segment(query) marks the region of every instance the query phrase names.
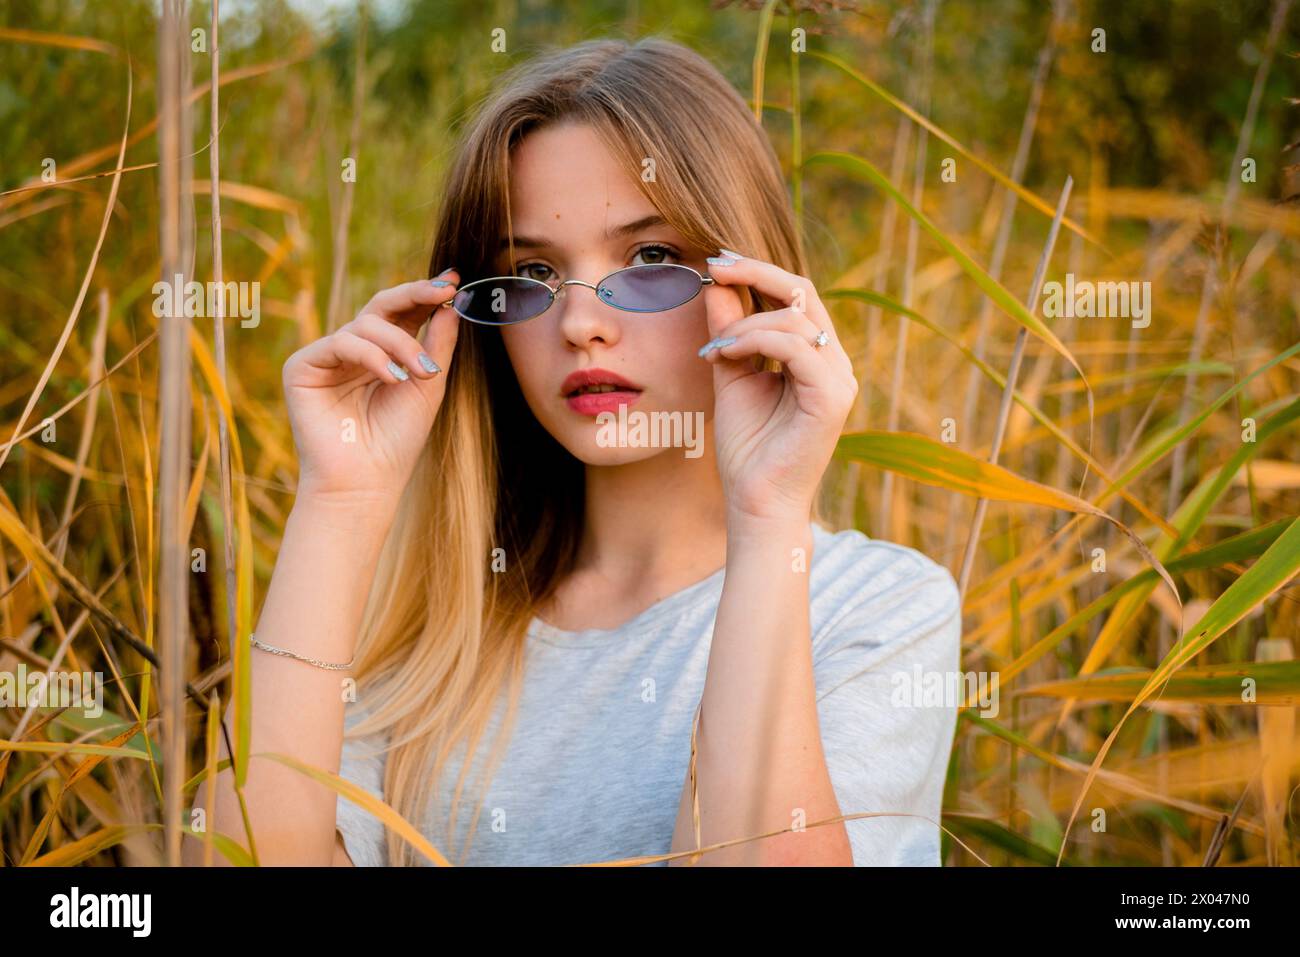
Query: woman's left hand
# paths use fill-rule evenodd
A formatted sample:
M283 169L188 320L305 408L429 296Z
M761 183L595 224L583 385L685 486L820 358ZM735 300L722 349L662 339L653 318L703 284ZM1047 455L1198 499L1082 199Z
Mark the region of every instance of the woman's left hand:
M730 266L709 265L709 274L716 282L704 289L710 336L736 338L733 343L708 350L703 360L714 364L715 406L714 429L718 463L729 513L737 517L808 521L818 487L859 389L851 362L839 341L830 318L811 281L760 260L739 258ZM737 287L751 287L784 308L746 315ZM781 361L784 371L780 374L755 368L757 355ZM820 331L826 332L827 342L818 348L814 343Z

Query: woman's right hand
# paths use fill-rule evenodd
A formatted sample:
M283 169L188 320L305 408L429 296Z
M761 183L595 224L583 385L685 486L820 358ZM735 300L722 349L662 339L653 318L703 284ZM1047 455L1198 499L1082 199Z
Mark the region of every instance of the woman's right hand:
M288 412L299 461L298 497L317 496L331 500L384 501L396 507L445 395L446 378L457 339L460 316L451 308L438 308L455 295L460 278L453 269L438 276L450 284L438 287L430 279L409 282L378 292L350 323L293 353L283 367L282 377ZM429 372L420 361L422 353L442 371ZM422 340L415 336L432 311Z

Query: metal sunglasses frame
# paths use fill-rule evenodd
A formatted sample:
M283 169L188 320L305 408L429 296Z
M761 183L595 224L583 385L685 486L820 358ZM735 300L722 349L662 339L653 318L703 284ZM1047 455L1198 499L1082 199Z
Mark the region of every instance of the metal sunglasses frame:
M593 290L601 301L614 308L624 311L638 313L649 313L666 311L681 306L697 297L706 285L715 284L716 280L684 264L670 263L643 263L624 267L607 274L596 285L575 279L566 279L553 287L544 281L522 276L496 276L475 280L459 288L453 298L441 304L440 308L453 308L462 319L486 326L500 326L516 324L538 318L551 308L559 297L564 287L570 284L584 286ZM632 270L664 267L683 269L692 273L700 280L700 287L690 297L675 305L657 309L634 309L618 305L601 295L601 289L612 277ZM462 292L477 285L506 279L534 283L548 289L549 300L546 306L533 316L509 322L485 322L466 315L454 306L455 298Z

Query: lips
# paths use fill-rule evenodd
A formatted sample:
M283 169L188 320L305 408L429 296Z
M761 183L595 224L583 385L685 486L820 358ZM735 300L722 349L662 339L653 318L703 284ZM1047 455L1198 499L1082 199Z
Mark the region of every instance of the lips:
M576 370L568 376L561 385L560 393L571 410L579 414L593 416L606 411L615 412L622 405L630 405L636 402L643 390L612 371L596 368Z

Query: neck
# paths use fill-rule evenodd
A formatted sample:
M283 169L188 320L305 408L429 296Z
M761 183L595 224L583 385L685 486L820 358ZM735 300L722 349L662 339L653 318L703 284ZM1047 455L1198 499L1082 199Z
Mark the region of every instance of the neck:
M614 582L698 580L724 565L726 553L725 501L715 457L711 454L689 459L678 449L669 448L645 460L618 466L587 466L586 473L585 528L579 555L579 568ZM712 448L710 435L704 448Z

